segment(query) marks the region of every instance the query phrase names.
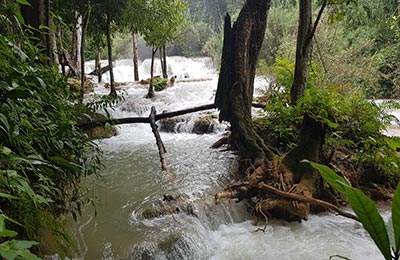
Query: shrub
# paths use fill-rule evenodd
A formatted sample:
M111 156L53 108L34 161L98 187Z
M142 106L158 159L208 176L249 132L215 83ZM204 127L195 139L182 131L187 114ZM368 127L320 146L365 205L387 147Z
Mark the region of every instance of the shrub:
M299 100L296 106L289 106L290 87L293 80L293 64L286 60L277 60L274 68L276 81L267 94L268 100L266 108L267 117L254 122L267 143L273 146L279 152L283 153L291 150L296 143L303 116L307 114L318 121L324 123L327 129L325 139L324 150L326 154L334 155L339 152L346 154L350 164L362 174L363 185L380 184L386 183L395 186L400 177L399 171L400 159L396 151L400 146L400 138L384 136L384 132L394 119L387 111L391 108L400 106L394 102L386 102L379 105L366 99L364 94L360 91L345 90L338 86L333 85L323 86L316 86L318 77L317 68L311 69L308 79L308 87L303 98Z

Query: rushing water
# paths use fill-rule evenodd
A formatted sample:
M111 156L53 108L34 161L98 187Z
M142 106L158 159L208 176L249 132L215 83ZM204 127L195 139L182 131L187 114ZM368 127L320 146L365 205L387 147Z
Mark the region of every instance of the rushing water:
M253 226L244 204L227 201L215 206L213 196L216 192L221 191L236 170L237 162L236 155L228 151L209 149L209 146L219 138L226 126L220 124L212 134L200 135L191 133L193 121L205 112L187 116L182 121L183 127L179 128L179 133L160 133L167 150L167 159L171 174L161 173L157 147L150 127L145 124L122 125L118 127L119 135L99 142L104 152L104 163L106 167L101 173L102 179L88 178L84 182L101 203L95 210L90 206L84 208L82 218L73 226L74 234L78 241L82 259L260 259L317 260L328 259L333 255L340 255L354 260L375 259L383 259L361 225L351 220L331 214L310 217L308 221L300 223L291 223L280 221L271 221L266 227L265 232L255 232L260 226ZM156 106L158 112L166 110L170 111L213 102L217 83L217 75L208 58L189 59L178 57L168 58L170 75L178 75L178 81L175 86L158 93L154 100L145 99L146 86L130 83L123 87L127 94L126 98L112 113L114 117L135 116L148 116L151 105ZM141 213L159 203L164 194L179 195L185 202L192 202L194 215L183 213L163 216L146 220ZM131 81L133 76L132 65L127 61L120 61L116 67L116 81ZM257 78L257 90L262 90L266 84L265 80ZM95 91L100 94L109 93L101 84ZM179 82L179 78L204 79L191 82ZM149 61L144 61L141 67L142 76L147 68Z

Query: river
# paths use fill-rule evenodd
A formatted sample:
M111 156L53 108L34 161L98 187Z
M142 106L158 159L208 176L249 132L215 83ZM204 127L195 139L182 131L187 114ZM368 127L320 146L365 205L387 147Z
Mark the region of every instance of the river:
M158 152L150 126L145 124L118 125L118 135L98 142L104 153L105 168L100 172L101 178L88 177L82 184L89 187L90 192L100 203L95 210L91 205L83 208L82 217L72 227L80 252L78 259L221 259L317 260L328 259L334 255L344 256L353 260L382 259L378 250L360 224L348 219L333 214L311 215L308 221L290 223L282 221L270 221L264 232L255 232L260 226L254 226L244 204L227 200L216 206L212 195L221 190L232 177L237 165L237 158L234 152L208 149L210 145L220 137L226 126L222 125L215 126L212 133L200 135L192 133L194 121L201 113L186 116L169 132L160 132L167 150L167 160L171 174L161 173ZM217 84L217 73L209 58L188 59L181 57L172 57L168 59L170 75L177 75L177 83L173 87L157 93L155 100L144 99L148 87L129 82L123 87L126 97L111 113L113 117L148 116L152 105L156 107L158 112L182 109L213 102ZM190 215L182 213L149 219L144 219L141 213L157 204L164 194L171 194L192 202L194 214ZM116 81L131 81L133 76L131 61L118 61L115 68ZM257 78L256 93L263 90L267 83L265 79ZM141 65L140 72L147 77L149 60L145 60ZM110 92L101 84L94 90L99 94L106 94ZM88 70L94 65L88 62Z

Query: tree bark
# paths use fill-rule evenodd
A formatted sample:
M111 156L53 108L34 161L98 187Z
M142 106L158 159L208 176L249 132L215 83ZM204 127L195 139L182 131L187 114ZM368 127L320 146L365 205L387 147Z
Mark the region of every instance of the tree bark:
M113 66L112 61L113 63L112 54L112 49L111 34L110 29L111 21L109 15L107 15L107 19L106 24L107 22L106 29L107 46L108 54L108 65L110 68L110 72L109 70L110 76L110 96L117 96L114 79L113 68Z
M139 81L139 77L138 60L138 50L136 40L135 33L132 33L132 41L133 53L133 57L134 75L134 79L135 81Z
M235 24L231 27L231 19L229 15L225 16L224 38L221 69L215 101L216 107L220 109L219 120L231 122L231 141L233 146L238 149L242 157L249 158L254 161L258 159L267 157L272 158L273 154L264 144L262 140L254 131L251 115L251 107L253 95L254 81L258 57L264 37L267 20L267 16L270 5L270 0L247 0L239 15Z

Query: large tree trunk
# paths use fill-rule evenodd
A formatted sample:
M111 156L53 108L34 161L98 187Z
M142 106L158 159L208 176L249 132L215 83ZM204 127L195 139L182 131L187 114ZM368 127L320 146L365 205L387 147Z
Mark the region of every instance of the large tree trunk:
M270 5L270 0L247 0L239 15L235 24L231 27L231 20L228 14L225 19L224 40L221 67L215 103L216 107L220 109L219 120L231 122L231 139L232 145L238 149L242 157L250 159L254 161L266 157L271 158L272 154L269 149L265 146L262 140L254 131L251 115L251 106L253 94L254 81L258 57L264 37L267 20L267 16Z
M111 96L115 96L117 95L115 86L114 81L113 66L112 61L113 63L112 54L112 48L111 35L110 28L111 22L109 17L107 14L107 21L106 36L107 40L108 58L108 65L110 68L110 72L109 70L110 76L110 94Z
M138 50L136 40L135 33L132 33L132 41L133 53L133 57L134 75L134 79L135 81L139 81L139 77L138 62Z

